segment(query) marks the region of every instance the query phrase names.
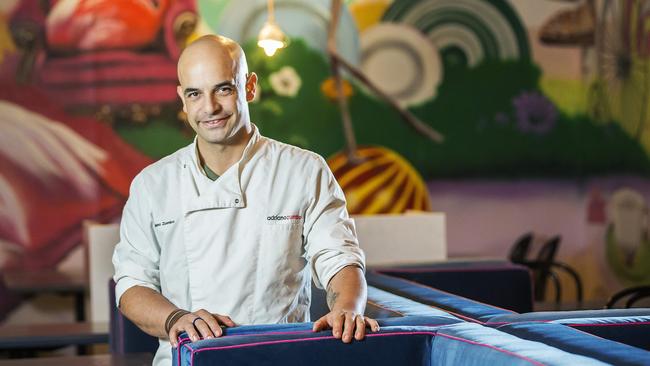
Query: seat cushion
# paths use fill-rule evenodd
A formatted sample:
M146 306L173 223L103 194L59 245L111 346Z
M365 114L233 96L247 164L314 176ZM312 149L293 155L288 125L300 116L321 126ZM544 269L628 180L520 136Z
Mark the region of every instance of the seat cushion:
M523 322L549 322L566 325L571 327L603 338L648 350L650 350L650 309L636 308L630 309L588 310L581 311L543 312L496 316L485 324L496 327L505 324Z
M618 342L612 341L599 337L556 323L549 323L529 322L527 323L513 323L500 326L497 329L521 338L544 343L571 353L590 357L605 362L617 365L650 365L650 352ZM647 332L645 338L647 338Z
M576 355L543 343L526 340L498 330L473 323L460 323L439 328L434 339L431 365L461 365L465 366L480 365L599 365L606 364L593 358L580 355Z

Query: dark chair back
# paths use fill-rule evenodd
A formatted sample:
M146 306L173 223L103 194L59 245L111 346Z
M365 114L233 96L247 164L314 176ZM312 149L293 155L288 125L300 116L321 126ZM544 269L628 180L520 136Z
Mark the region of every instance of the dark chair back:
M525 234L517 240L510 251L509 258L511 262L529 267L533 272L534 295L535 301L543 301L546 295L546 289L549 278L552 280L556 291L555 301L559 303L561 299L561 287L559 279L556 274L552 270L557 252L562 238L558 235L551 238L544 243L537 254L536 258L532 259L530 254L531 246L534 238L534 234L530 232Z
M606 308L610 309L615 307L617 302L627 297L628 298L625 304L624 308L629 308L633 307L634 303L644 298L650 298L650 285L643 285L641 286L636 286L627 288L620 291L614 294L609 300L606 305Z
M529 232L520 237L515 243L512 247L509 256L509 260L514 263L522 263L527 260L530 248L533 238L533 233Z
M543 244L538 253L536 261L538 267L534 274L534 284L535 298L541 301L546 297L546 289L549 278L552 278L553 274L551 270L551 267L555 259L561 239L561 236L554 236ZM561 288L558 283L556 287L557 294L561 294ZM559 296L556 296L556 301L560 301Z
M114 354L118 354L122 355L130 353L155 353L158 347L159 343L157 338L147 334L141 330L120 312L116 305L115 294L115 282L111 279L109 282L109 305L111 309L110 315L109 340L110 352Z

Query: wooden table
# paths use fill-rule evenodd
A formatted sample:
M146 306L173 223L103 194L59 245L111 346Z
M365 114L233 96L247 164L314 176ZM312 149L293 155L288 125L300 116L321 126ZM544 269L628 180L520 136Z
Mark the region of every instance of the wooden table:
M76 345L86 345L108 343L109 339L109 327L107 323L60 323L56 324L26 324L22 325L14 324L0 326L0 350L35 349L40 349Z
M26 296L32 296L44 294L48 294L69 295L74 297L75 303L75 317L76 321L81 322L85 321L85 302L84 298L89 286L87 276L81 273L75 274L64 273L57 270L42 270L40 271L16 271L6 272L2 274L6 287L13 292Z
M0 360L0 366L151 366L154 355L146 353L135 353L137 354L117 355L109 354L88 356L62 357L32 358L30 359Z

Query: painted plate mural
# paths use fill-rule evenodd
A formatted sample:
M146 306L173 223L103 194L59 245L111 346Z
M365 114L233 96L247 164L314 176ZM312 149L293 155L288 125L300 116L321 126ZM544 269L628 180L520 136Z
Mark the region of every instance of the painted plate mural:
M475 66L485 59L493 59L504 60L529 58L529 50L525 31L515 12L504 0L428 0L426 1L399 1L393 3L383 16L383 21L396 22L412 25L426 35L441 52L445 68L449 64L463 64L470 67Z
M383 23L371 27L363 32L361 40L362 55L361 68L371 81L399 103L406 106L422 103L434 97L438 86L442 78L442 70L438 49L424 36L419 31L408 25L389 23Z

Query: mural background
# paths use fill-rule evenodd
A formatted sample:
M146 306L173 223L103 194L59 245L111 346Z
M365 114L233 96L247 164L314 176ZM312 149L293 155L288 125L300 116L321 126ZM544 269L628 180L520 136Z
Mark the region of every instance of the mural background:
M513 0L346 0L336 41L340 53L405 108L446 137L439 144L416 132L390 107L349 77L345 86L362 163L349 162L325 46L330 3L326 0L276 0L276 19L292 42L270 59L256 45L257 33L266 19L266 1L204 0L113 1L59 0L3 1L0 11L0 126L0 270L53 268L80 245L82 220L117 221L128 192L129 181L142 167L190 142L194 134L185 124L175 92L175 61L186 43L203 34L215 32L234 38L244 46L250 67L260 78L260 95L251 106L252 118L264 135L315 151L327 158L346 193L350 211L357 214L394 213L409 210L445 211L448 222L448 252L451 257L482 256L505 258L515 239L527 232L563 236L558 258L576 268L584 279L587 299L604 298L623 286L650 282L650 244L647 231L647 203L650 196L650 143L648 103L650 96L650 2L642 0L565 2ZM565 299L571 299L571 286L566 284Z

